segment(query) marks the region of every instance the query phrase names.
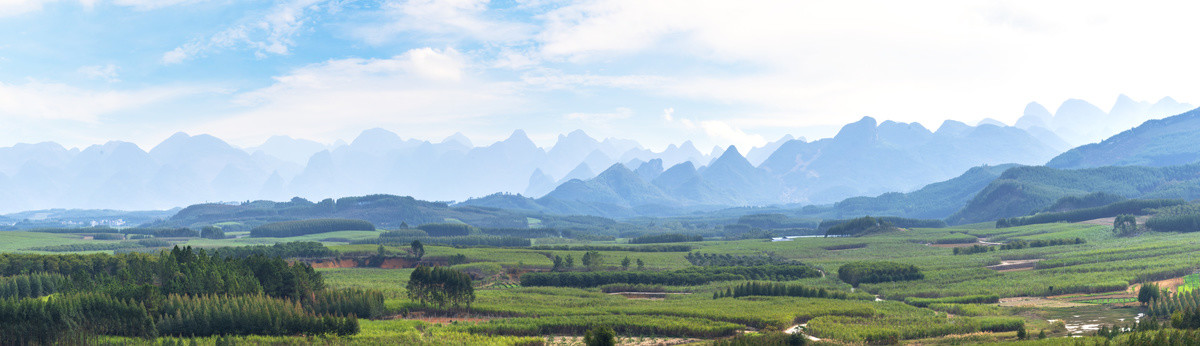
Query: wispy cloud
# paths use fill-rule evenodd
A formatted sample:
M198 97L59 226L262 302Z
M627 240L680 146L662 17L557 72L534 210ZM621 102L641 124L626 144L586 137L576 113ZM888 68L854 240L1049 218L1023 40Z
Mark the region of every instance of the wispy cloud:
M0 119L9 117L28 119L55 120L67 120L91 123L98 123L103 115L138 109L149 105L178 99L183 97L213 91L206 89L187 87L174 87L160 86L131 90L95 90L76 87L64 84L30 81L23 84L10 84L0 83Z
M80 67L77 71L81 74L88 78L104 80L110 82L119 82L118 67L113 64L107 64L105 65L93 65Z
M262 58L272 55L287 55L294 44L293 38L309 23L309 16L314 12L335 8L340 3L333 3L332 7L321 7L327 0L290 0L276 5L264 14L247 20L247 22L229 27L207 37L194 40L162 54L161 60L162 64L177 64L207 53L240 48L252 50L257 57Z

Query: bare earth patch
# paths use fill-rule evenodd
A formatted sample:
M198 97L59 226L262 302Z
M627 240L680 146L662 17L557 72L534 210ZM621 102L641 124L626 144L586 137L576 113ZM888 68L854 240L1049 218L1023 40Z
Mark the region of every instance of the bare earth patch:
M702 341L701 339L687 338L672 338L660 337L656 338L648 337L643 338L635 337L620 337L619 335L616 345L627 346L648 346L671 345L677 345L694 343ZM582 336L546 336L547 345L584 345Z
M1001 298L999 304L1000 306L1011 307L1048 307L1052 308L1065 307L1071 307L1088 306L1088 304L1083 304L1049 299L1038 297L1013 297L1009 298Z
M1115 223L1115 217L1108 217L1106 218L1102 218L1090 220L1080 222L1078 223L1087 224L1113 226ZM1136 219L1138 225L1144 224L1149 218L1149 216L1138 216L1134 219Z
M1029 270L1033 269L1036 263L1043 259L1030 259L1028 260L1003 260L1000 264L986 267L1001 272L1007 272L1023 270Z

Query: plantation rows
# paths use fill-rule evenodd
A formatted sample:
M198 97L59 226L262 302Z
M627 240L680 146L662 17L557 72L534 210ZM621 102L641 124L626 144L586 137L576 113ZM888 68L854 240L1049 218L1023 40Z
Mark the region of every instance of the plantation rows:
M617 283L638 284L687 285L698 285L716 281L751 280L792 280L811 277L818 277L822 274L812 267L793 265L772 265L770 266L736 267L696 267L672 271L653 272L649 271L605 271L583 272L540 272L526 273L520 277L522 286L591 287Z

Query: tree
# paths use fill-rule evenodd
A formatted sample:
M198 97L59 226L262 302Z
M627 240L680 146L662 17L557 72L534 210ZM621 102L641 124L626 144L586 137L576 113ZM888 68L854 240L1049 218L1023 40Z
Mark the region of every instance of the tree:
M1139 290L1138 295L1138 301L1144 305L1149 303L1161 297L1161 292L1158 285L1155 283L1151 282L1143 284Z
M574 259L572 255L568 254L566 258L565 259L565 267L569 269L574 267Z
M631 263L631 261L629 257L627 256L621 261L621 265L623 270L627 270L629 267Z
M1114 227L1113 231L1116 236L1127 236L1136 233L1138 229L1136 219L1133 215L1124 214L1116 217L1114 221Z
M612 346L616 344L616 336L614 331L610 327L604 326L600 326L587 331L584 336L584 344L588 346Z
M385 245L380 244L377 249L377 254L378 256L383 257L387 255L388 253L387 249L383 246Z
M1027 332L1023 324L1018 330L1017 333L1017 338L1021 340L1023 340L1027 338Z
M472 281L469 275L460 271L443 267L436 267L418 266L410 276L410 280L407 286L409 298L422 304L435 304L440 308L444 308L447 303L457 307L465 305L468 309L475 298Z
M1042 331L1041 329L1037 337L1039 339L1045 339L1047 336L1045 330L1043 329Z
M587 251L582 258L582 264L589 269L593 269L601 265L602 259L602 255L597 251Z
M552 271L559 271L563 269L564 261L562 257L557 255L555 255L553 259L553 266Z
M639 258L636 260L637 268L640 270L644 269L644 263L642 259Z
M224 232L220 228L213 226L207 226L201 229L201 237L209 239L224 239L226 236Z
M425 254L425 250L423 244L418 240L414 240L411 244L411 251L415 259L420 260L423 256Z

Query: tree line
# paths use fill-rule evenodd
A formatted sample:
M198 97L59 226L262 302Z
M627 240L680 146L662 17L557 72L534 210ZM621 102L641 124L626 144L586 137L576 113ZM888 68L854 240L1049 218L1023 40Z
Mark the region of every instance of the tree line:
M870 300L874 299L874 296L864 293L857 294L838 290L830 290L823 288L815 288L802 285L772 282L757 282L753 281L736 285L728 288L724 291L719 290L714 292L713 299L727 298L734 298L748 296L776 296L842 299Z
M471 303L475 298L472 280L469 275L460 271L443 267L436 267L418 266L410 275L409 281L406 287L409 298L423 305L429 304L436 305L439 309L444 308L448 304L455 307L465 307L469 309Z
M1034 224L1061 222L1077 222L1108 217L1113 217L1123 214L1145 215L1149 209L1161 208L1186 204L1184 200L1172 199L1131 199L1098 207L1086 208L1062 212L1039 213L1035 215L1000 219L996 221L996 228L1013 227Z
M818 277L822 274L817 270L807 266L795 265L767 265L769 266L737 267L693 267L670 271L604 271L582 272L531 272L520 275L521 286L592 287L621 283L628 284L673 285L679 286L703 284L716 281L759 280L793 280L811 277Z
M691 235L668 233L666 234L644 235L633 238L629 240L629 244L641 244L664 243L687 242L696 242L703 241L703 237L699 235Z
M311 219L307 220L301 220L277 222L263 225L251 229L250 234L251 237L291 237L311 234L350 230L371 231L375 230L375 226L371 223L363 220L345 219Z
M788 264L794 261L772 254L764 255L742 255L720 254L708 254L696 252L690 252L684 257L692 264L698 266L752 266L773 265Z
M838 276L840 280L856 287L860 284L865 283L873 283L899 281L922 280L924 276L917 266L886 261L859 261L845 264L838 269Z
M621 246L619 245L539 245L530 247L530 249L537 250L574 251L618 251L641 252L686 252L690 251L694 248L690 245L674 244L663 244L661 245Z

